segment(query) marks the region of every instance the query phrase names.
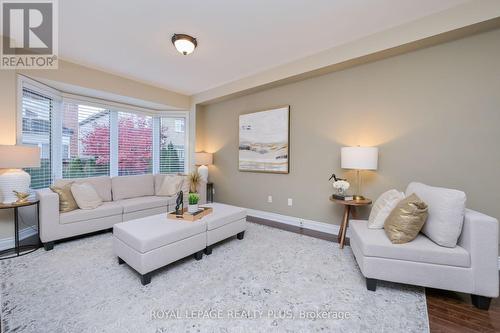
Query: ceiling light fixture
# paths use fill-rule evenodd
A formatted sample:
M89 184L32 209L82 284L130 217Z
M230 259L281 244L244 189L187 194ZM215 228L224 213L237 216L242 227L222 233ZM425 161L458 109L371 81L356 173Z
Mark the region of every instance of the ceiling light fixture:
M184 55L187 55L193 52L197 45L197 41L196 38L186 34L174 34L172 37L172 42L175 47L178 51Z

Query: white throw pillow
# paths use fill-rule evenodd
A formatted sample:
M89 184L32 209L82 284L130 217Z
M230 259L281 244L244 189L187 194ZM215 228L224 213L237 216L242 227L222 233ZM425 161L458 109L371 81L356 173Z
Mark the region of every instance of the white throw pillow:
M430 186L420 183L413 182L409 184L406 191L406 195L408 196L414 193L424 201L428 206L428 218L422 229L422 233L439 245L446 247L455 247L462 231L462 227L464 218L466 201L466 196L464 192L457 190Z
M94 209L101 205L103 201L93 186L88 183L74 183L71 187L71 191L74 197L76 202L80 209Z
M183 179L183 178L184 177L175 175L176 176L165 176L158 192L157 193L158 196L173 196L177 194L180 190L182 185Z
M382 193L375 202L370 213L368 223L368 228L373 229L383 229L385 221L389 215L398 203L405 197L403 193L393 189Z

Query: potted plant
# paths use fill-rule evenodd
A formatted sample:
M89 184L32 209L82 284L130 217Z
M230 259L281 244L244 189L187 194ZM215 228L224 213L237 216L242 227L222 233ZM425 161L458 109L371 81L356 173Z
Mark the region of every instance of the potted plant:
M192 214L196 213L199 209L198 203L199 201L199 194L195 193L190 193L188 197L188 203L189 201L188 208L188 213Z
M197 190L199 185L201 181L201 177L199 173L197 171L193 171L195 172L191 172L188 176L189 184L189 192L192 193L197 193Z

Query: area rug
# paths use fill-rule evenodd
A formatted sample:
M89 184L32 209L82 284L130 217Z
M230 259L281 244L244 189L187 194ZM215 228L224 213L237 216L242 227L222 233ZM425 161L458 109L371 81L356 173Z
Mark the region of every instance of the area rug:
M137 273L126 265L119 266L112 250L111 234L107 233L59 244L50 252L40 250L23 257L0 261L2 329L8 332L205 332L428 332L428 323L425 296L422 288L390 283L380 283L376 292L366 291L365 283L349 247L342 250L334 243L260 225L249 223L244 240L229 239L215 247L212 255L203 257L202 261L186 258L154 273L150 284L142 287Z

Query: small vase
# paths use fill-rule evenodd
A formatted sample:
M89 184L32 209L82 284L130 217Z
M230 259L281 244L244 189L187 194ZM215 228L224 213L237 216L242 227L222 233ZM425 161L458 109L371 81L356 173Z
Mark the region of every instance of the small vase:
M199 208L198 204L194 204L194 205L189 204L188 207L188 213L192 214L196 213L199 209Z

